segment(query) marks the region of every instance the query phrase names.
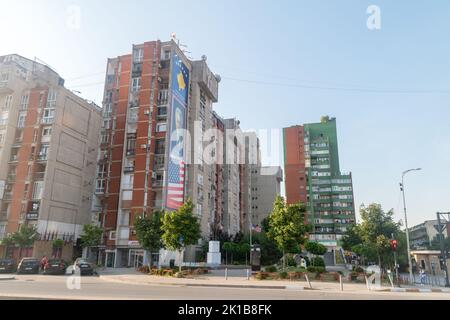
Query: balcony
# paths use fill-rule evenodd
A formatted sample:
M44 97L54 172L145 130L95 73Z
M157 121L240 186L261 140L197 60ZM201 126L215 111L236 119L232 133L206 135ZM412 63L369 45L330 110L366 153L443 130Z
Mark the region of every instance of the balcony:
M35 221L39 219L39 212L37 211L31 211L26 214L26 220L31 221Z
M11 156L9 162L12 163L14 162L18 162L18 154L14 154L12 155Z
M128 157L135 156L136 152L136 151L135 149L131 149L126 151L126 156Z
M47 161L48 159L48 154L46 153L40 153L37 157L37 161Z
M133 166L128 166L124 168L124 173L133 173L135 169L135 167Z
M45 125L52 124L54 123L54 118L53 117L51 118L44 118L41 120L41 124L47 124Z
M9 201L12 200L13 196L13 195L12 191L6 191L3 196L3 200L5 201Z
M16 179L16 174L8 174L7 178L7 182L10 183L14 183Z

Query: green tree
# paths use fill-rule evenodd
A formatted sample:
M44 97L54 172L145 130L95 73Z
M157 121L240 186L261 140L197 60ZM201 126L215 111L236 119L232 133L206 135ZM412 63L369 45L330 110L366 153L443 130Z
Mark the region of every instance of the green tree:
M308 241L305 246L305 249L312 254L321 256L325 254L327 252L327 248L323 245L317 242L312 241Z
M80 237L81 242L81 246L88 249L87 253L88 259L89 257L89 253L90 249L97 248L101 243L102 239L103 229L97 226L89 224L83 226L83 231ZM98 250L95 251L98 253Z
M148 260L150 270L152 267L152 254L162 249L164 245L162 239L163 232L162 229L162 218L165 213L164 211L154 211L150 217L144 216L137 216L135 222L134 226L136 231L136 235L138 240L144 249L148 251L150 256Z
M4 254L4 258L8 257L7 256L9 246L10 247L14 245L14 240L12 234L8 234L3 240L0 241L1 245L5 246Z
M17 232L13 233L11 237L13 242L18 246L19 246L19 256L23 255L22 254L22 249L25 248L33 246L34 242L39 239L39 235L35 226L24 224L23 224Z
M275 201L272 213L269 217L269 230L267 234L268 238L274 241L277 246L283 253L283 267L285 268L286 261L285 256L286 253L291 253L298 252L299 246L305 243L307 239L307 233L311 230L310 225L306 225L305 222L306 206L301 203L293 205L286 205L284 198L279 196Z
M194 205L190 199L176 211L165 214L162 219L162 229L163 233L162 237L165 247L171 250L178 251L180 256L179 270L181 273L181 254L183 249L187 246L192 245L196 245L201 237L201 233L199 221L193 214Z

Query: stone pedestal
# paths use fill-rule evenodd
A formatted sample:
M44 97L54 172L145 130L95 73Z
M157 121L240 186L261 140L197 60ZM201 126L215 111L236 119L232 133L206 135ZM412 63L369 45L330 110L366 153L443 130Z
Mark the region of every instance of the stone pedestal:
M209 251L207 255L207 262L208 266L217 266L221 265L221 259L220 246L220 242L218 241L210 241L209 244Z

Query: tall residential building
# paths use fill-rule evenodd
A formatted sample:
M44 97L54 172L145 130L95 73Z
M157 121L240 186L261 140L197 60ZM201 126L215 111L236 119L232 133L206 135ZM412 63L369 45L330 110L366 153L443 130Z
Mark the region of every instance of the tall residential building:
M212 73L207 66L205 57L200 61L190 61L183 53L174 41L162 42L158 40L132 46L132 53L108 60L104 98L104 121L100 156L98 164L96 190L93 208L98 217L99 224L104 228L105 239L102 248L102 258L106 265L112 267L133 266L141 264L145 258L144 251L137 240L133 225L137 215L150 214L156 209L177 210L187 198L193 198L201 225L203 237L208 238L214 213L212 191L216 173L215 168L205 165L195 149L199 147L193 132L197 121L200 134L215 125L215 118L212 112L212 104L218 100L218 85L220 78ZM183 129L189 129L191 137L187 136Z
M256 226L261 226L264 219L268 218L272 211L275 200L281 193L281 183L283 180L283 172L281 167L272 167L262 166L255 168L252 174L252 194L251 223Z
M285 182L287 202L291 204L302 202L307 204L308 211L307 220L314 228L309 238L322 243L331 249L340 247L339 242L345 232L355 221L355 212L352 177L351 173L344 173L340 171L336 122L336 118L323 117L320 123L306 124L302 126L295 126L284 129L285 170L286 176Z
M83 225L91 223L90 205L93 190L101 121L101 111L99 107L80 98L64 87L64 80L48 66L17 55L0 56L0 102L1 106L0 137L0 240L7 234L15 232L24 224L36 225L41 237L34 247L27 250L25 254L31 256L52 255L52 239L62 239L72 243L63 250L63 256L68 259L72 259L73 242L77 240L82 230ZM16 252L10 253L16 257Z

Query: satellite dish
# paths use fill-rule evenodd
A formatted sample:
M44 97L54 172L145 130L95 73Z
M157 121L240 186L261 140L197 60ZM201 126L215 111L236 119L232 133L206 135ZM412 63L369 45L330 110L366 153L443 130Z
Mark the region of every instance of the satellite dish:
M207 56L206 55L202 55L201 59L204 61L207 61Z
M174 32L171 33L171 38L176 39L176 33Z
M220 81L222 80L220 75L218 74L216 74L215 77L218 83L222 82Z

